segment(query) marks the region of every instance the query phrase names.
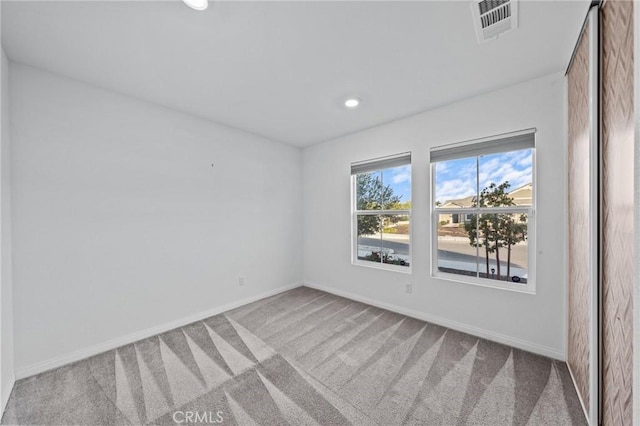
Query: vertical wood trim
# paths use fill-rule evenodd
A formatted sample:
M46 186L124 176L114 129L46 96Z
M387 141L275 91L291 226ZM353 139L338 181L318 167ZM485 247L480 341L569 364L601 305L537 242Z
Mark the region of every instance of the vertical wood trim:
M634 188L635 195L634 200L635 217L634 224L634 265L640 265L640 71L640 67L638 63L640 59L640 7L634 7L634 19L634 66L636 70L634 82L635 139L634 154L635 171ZM640 425L640 355L640 311L640 267L636 267L634 277L634 297L633 301L634 321L633 353L636 354L633 358L634 362L633 369L633 384L632 388L633 396L633 424Z
M580 37L576 51L567 75L568 81L568 139L569 173L568 179L569 219L568 257L569 261L568 329L567 362L574 378L579 397L588 418L590 409L589 399L590 391L590 347L591 343L590 332L590 252L589 248L590 216L589 201L590 164L589 69L589 23L587 23Z
M634 258L633 253L634 231L634 184L633 59L633 2L621 0L607 0L601 8L601 117L602 241L602 414L602 424L607 425L631 425L633 420L632 399L633 353L633 300Z
M600 160L599 146L600 122L599 87L600 83L599 62L600 39L599 34L599 7L592 7L588 13L589 27L589 164L589 180L588 184L589 210L588 218L589 234L589 329L590 344L589 353L589 407L588 418L593 426L599 424L600 408L600 363L601 357L600 346L600 255L599 251L600 243L600 218L599 214L600 178L599 164Z

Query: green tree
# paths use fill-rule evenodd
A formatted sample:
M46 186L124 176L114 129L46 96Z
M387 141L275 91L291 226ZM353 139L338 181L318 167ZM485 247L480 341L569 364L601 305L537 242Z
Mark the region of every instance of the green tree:
M399 202L396 207L399 209L410 210L412 206L410 199L409 201L401 202L401 203Z
M493 246L491 237L493 232L492 229L492 222L486 215L482 215L479 219L478 215L474 214L471 220L464 225L469 237L471 247L483 248L485 252L485 256L487 275L488 276L490 255L495 250Z
M505 247L504 224L508 215L502 214L490 214L488 219L491 223L491 241L496 258L496 273L497 271L496 279L501 280L500 248ZM505 181L499 185L492 183L480 193L480 198L486 205L486 207L496 207L511 206L515 205L513 198L509 197L507 191L510 186L509 182Z
M388 210L397 209L400 204L401 196L393 194L393 188L389 185L383 185L380 172L370 172L356 175L357 185L356 202L358 210ZM369 235L380 232L382 224L382 216L378 215L360 215L358 218L358 226L357 228L358 236Z
M504 244L507 248L507 271L506 276L508 279L511 275L510 273L511 263L511 250L514 245L525 240L527 235L527 218L526 214L517 215L505 214L501 220L502 235L504 240Z
M510 277L511 259L511 247L526 238L526 215L517 216L506 213L484 213L478 216L474 215L471 221L464 226L469 236L471 247L484 247L486 264L487 276L489 275L489 255L495 253L496 261L496 279L502 280L500 257L500 248L507 247L507 267L506 276ZM474 203L474 207L502 207L515 205L513 198L508 195L509 182L506 181L499 185L492 183L481 191L479 199Z

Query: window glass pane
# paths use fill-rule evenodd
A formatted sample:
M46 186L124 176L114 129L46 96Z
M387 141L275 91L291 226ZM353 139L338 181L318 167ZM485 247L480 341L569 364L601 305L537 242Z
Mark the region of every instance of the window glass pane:
M528 274L528 214L511 214L506 228L507 244L505 244L507 268L504 276L506 280L523 284L527 284Z
M380 232L381 217L377 215L357 215L357 256L359 260L369 261L377 263L381 263L383 254Z
M382 181L384 188L382 195L383 203L383 209L392 210L402 209L407 210L411 209L411 165L404 166L386 169L382 170Z
M485 197L486 204L490 206L504 206L508 205L527 206L532 206L532 149L527 149L483 156L479 157L479 180L481 195L483 191L494 195Z
M533 149L523 149L434 163L435 207L451 210L446 213L436 210L437 230L436 248L437 252L437 267L439 271L497 281L526 284L528 280L528 216L520 212L507 213L483 212L482 208L501 207L533 207ZM481 210L464 210L477 208Z
M477 251L475 247L475 224L477 215L473 214L447 215L441 214L437 230L437 266L439 271L454 274L477 277L477 272L478 262Z
M381 172L377 171L378 172L372 172L357 174L356 177L356 196L357 210L378 210L382 208L382 193L383 191L382 176Z
M383 251L382 262L385 263L409 267L410 263L410 225L409 216L405 215L384 215L382 218L382 225L383 229L382 238L382 245Z
M528 275L528 254L527 229L528 219L526 214L515 213L511 214L482 214L477 227L479 246L479 267L480 277L504 281L526 284Z
M479 277L523 284L527 284L528 272L528 243L527 238L528 218L526 214L518 213L508 214L460 215L461 223L454 223L446 220L445 215L440 215L440 221L438 225L437 252L437 266L439 271L454 274Z
M356 243L354 258L360 261L390 265L397 269L396 266L409 268L411 262L410 255L410 236L411 186L411 165L403 162L397 162L398 167L388 167L393 164L386 164L387 168L353 175L355 186ZM392 210L398 214L382 215L380 210ZM365 171L371 168L360 168Z
M435 164L435 205L439 207L448 208L456 208L473 207L474 205L477 193L477 161L476 157L439 162Z

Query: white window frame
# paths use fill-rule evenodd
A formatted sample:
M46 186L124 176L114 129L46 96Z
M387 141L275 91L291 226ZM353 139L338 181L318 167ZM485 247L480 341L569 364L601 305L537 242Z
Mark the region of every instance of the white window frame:
M459 208L442 208L435 206L436 166L439 161L430 161L431 191L430 203L431 207L431 276L435 278L460 283L499 289L531 294L536 294L536 242L537 238L536 229L536 193L537 189L536 178L536 152L535 145L528 148L521 148L509 149L508 140L532 134L535 138L535 129L529 129L521 131L489 137L436 148L434 150L444 149L451 147L467 148L473 154L456 157L460 159L480 157L484 145L488 147L485 155L502 152L508 152L523 149L532 149L532 202L530 206L481 207ZM484 213L526 213L528 218L527 225L528 260L527 271L527 283L523 284L506 281L443 272L438 270L438 227L440 214L482 214ZM480 247L476 247L477 263L481 262ZM501 140L505 140L503 151L496 147ZM480 194L479 182L477 177L477 194Z
M357 174L351 173L351 261L352 265L397 272L411 274L414 260L413 257L413 244L412 209L390 210L357 210ZM401 215L409 217L409 266L405 266L361 260L358 257L358 237L357 233L358 221L358 216L363 216L365 215L379 216L392 215ZM369 160L351 164L362 164L382 162L409 155L409 163L405 165L412 166L411 161L411 152ZM392 165L385 167L374 169L379 171L395 167ZM411 191L413 194L413 178L411 181Z

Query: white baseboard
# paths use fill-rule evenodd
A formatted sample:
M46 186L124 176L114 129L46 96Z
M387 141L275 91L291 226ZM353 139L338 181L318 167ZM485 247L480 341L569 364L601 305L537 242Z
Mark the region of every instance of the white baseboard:
M573 372L568 362L567 364L567 368L569 372L573 385L584 413L585 417L586 420L589 425L591 424L589 416L589 413L583 400L583 397L579 391L578 388Z
M303 285L398 313L435 324L531 352L564 361L564 354L553 349L487 330L395 305L386 303L330 287L309 283L296 283L281 287L247 298L243 299L180 319L114 339L22 368L17 369L14 380L18 380L28 377L84 359L176 328L228 311L255 301L281 293Z
M372 299L352 293L344 291L331 287L305 282L304 286L316 289L374 306L391 311L414 318L486 339L530 352L563 361L565 361L565 354L555 349L519 339L474 326L466 324L414 310Z
M9 381L3 387L1 391L0 412L0 419L4 413L16 380L16 376L11 376Z
M84 359L158 334L201 320L280 293L302 286L301 282L284 286L250 297L233 302L202 312L157 326L146 329L76 351L22 368L16 370L16 375L15 379L18 380L28 377Z

